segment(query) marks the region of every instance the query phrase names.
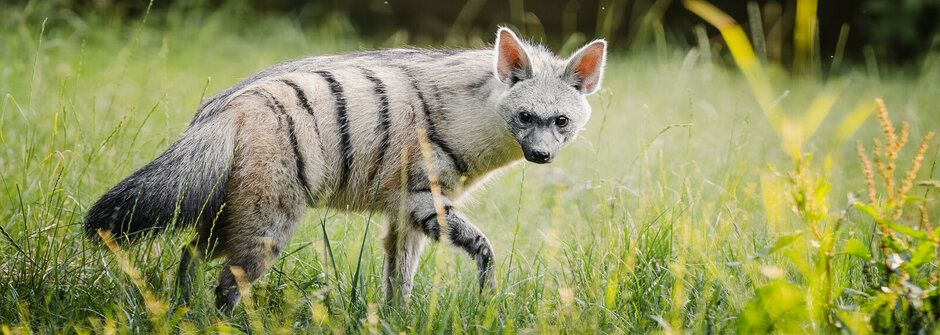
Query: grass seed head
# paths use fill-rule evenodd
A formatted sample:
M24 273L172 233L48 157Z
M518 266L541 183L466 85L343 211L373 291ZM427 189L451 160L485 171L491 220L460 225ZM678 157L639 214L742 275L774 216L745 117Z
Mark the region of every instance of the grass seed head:
M930 132L924 136L912 161L911 166L907 172L899 190L897 195L898 199L902 199L906 194L913 187L914 181L919 170L934 133Z
M888 115L888 111L884 102L882 98L876 98L875 102L876 102L878 109L877 117L881 123L884 134L886 139L888 139L888 147L894 147L897 140L897 135L894 127Z
M856 141L856 150L860 160L862 164L862 169L865 176L868 196L871 203L875 205L877 198L877 194L875 186L874 177L874 173L872 169L872 164L870 160L867 156L863 147L861 141Z

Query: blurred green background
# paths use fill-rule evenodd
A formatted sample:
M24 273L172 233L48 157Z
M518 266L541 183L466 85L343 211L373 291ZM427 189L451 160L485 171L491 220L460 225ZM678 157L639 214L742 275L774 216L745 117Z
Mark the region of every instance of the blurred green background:
M489 40L498 24L510 25L531 38L555 48L571 47L596 36L608 38L616 50L625 51L655 47L659 44L692 45L700 43L695 28L701 25L712 36L716 35L714 29L682 7L681 0L477 0L455 1L420 0L366 0L328 1L276 0L198 1L153 1L153 11L157 13L175 9L187 11L212 11L224 7L237 8L247 16L272 15L291 17L303 28L312 29L338 17L348 20L348 28L363 39L378 44L390 40L420 45L433 44L460 45ZM824 60L836 57L840 36L844 34L844 56L847 61L864 62L867 56L891 64L906 64L920 59L940 44L937 32L940 25L940 0L828 0L818 2L817 56ZM796 0L747 1L737 0L719 0L710 2L727 13L747 28L749 35L762 34L767 43L757 51L771 60L785 64L792 62L793 26ZM50 6L64 17L87 17L89 11L108 18L132 20L144 15L148 1L112 0L85 1L63 0L36 3L26 2L10 7L33 6L36 13L49 13ZM828 67L831 62L821 61L822 68ZM720 39L711 39L710 43L721 44Z

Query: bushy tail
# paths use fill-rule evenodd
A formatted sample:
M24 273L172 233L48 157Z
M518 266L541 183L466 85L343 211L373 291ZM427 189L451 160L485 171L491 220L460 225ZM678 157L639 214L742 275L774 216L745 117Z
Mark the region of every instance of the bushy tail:
M170 226L178 228L215 220L221 210L234 151L234 139L236 130L230 123L219 120L195 123L169 148L154 160L123 180L105 194L90 208L85 217L84 227L88 236L95 236L99 230L109 231L117 241L133 240L141 236L149 236Z

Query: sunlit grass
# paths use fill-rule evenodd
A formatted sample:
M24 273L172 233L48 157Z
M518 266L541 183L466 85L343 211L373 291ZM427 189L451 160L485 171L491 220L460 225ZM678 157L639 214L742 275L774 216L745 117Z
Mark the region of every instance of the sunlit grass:
M411 305L384 306L381 302L382 252L378 241L385 224L373 217L372 228L364 235L369 213L310 211L274 269L256 284L235 317L224 317L214 309L212 291L221 263L209 263L199 272L193 304L186 312L172 304L176 261L193 232L165 236L115 252L86 240L78 223L86 208L113 184L153 158L179 136L202 99L271 64L303 55L349 51L382 44L359 42L341 19L324 22L315 29L301 30L298 23L275 17L256 17L252 25L239 24L239 13L165 13L141 22L120 23L97 18L78 23L53 12L11 14L0 30L0 129L0 323L4 330L128 332L176 331L355 332L593 332L624 333L665 331L730 332L739 329L742 312L775 292L791 298L772 301L781 307L798 306L818 293L799 260L812 263L813 233L803 217L819 208L793 206L791 190L809 190L826 181L825 213L845 214L838 229L820 219L817 229L834 248L878 238L873 220L849 205L857 199L868 202L868 185L853 142L883 136L877 121L867 119L876 110L874 97L882 97L896 120L907 120L912 140L940 127L939 61L929 57L918 77L884 75L879 80L853 70L822 83L812 78L792 78L757 63L758 76L720 63L722 55L671 49L612 56L603 91L591 98L595 113L586 131L549 166L521 165L507 171L463 204L468 214L490 238L496 248L498 289L490 295L478 296L474 265L464 254L442 244L429 249L420 268ZM867 290L865 260L839 256L832 265L835 284L861 292ZM791 316L807 332L826 330L826 321L805 310ZM917 180L935 179L936 149L925 152ZM913 186L911 193L929 200L929 217L940 217L930 186ZM843 305L855 301L845 292L829 299ZM900 152L898 162L910 162L917 152Z

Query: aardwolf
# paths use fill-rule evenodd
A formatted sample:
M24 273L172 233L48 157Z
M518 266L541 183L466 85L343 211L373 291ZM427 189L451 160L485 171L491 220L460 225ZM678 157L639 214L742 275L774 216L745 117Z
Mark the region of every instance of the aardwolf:
M481 289L494 286L494 254L489 240L453 204L497 169L524 159L538 164L550 163L561 147L574 138L588 120L592 111L585 97L599 90L606 57L606 41L594 40L563 61L545 48L519 40L511 30L500 28L493 48L462 50L396 49L310 57L277 64L239 83L203 103L181 138L155 159L113 187L89 209L84 224L89 236L107 230L120 241L130 241L169 227L196 225L198 235L183 249L178 274L179 298L187 303L198 261L220 256L227 258L215 291L217 308L230 313L240 301L238 281L253 283L270 268L308 207L323 207L354 211L374 210L385 214L390 223L383 243L387 254L382 287L387 298L410 296L419 258L428 239L438 241L443 237L475 259Z

